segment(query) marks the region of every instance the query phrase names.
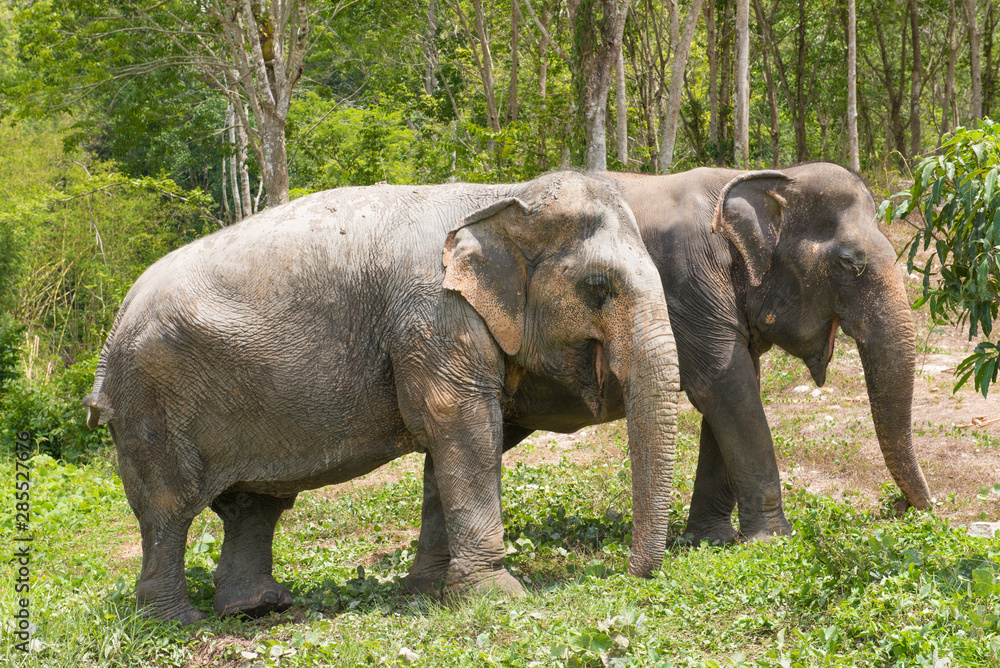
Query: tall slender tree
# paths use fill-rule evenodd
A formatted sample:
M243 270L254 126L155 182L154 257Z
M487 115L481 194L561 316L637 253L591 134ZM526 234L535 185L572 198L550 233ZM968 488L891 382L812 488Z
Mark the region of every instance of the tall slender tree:
M980 58L982 35L978 20L977 9L975 0L964 0L964 6L969 38L970 58L971 91L970 108L970 116L974 126L982 116L982 80Z
M701 10L702 0L693 0L686 19L684 30L674 52L671 70L670 88L666 113L661 131L662 137L658 162L658 169L660 173L669 173L672 163L677 131L677 126L683 92L683 81L689 53L696 26Z
M606 129L607 105L616 59L620 55L625 23L629 8L630 0L586 0L577 7L575 19L576 42L579 59L578 75L581 82L586 154L585 163L587 171L605 171L607 164L607 138Z
M735 125L734 148L734 157L737 167L743 169L749 169L749 111L750 97L749 74L749 0L737 0L736 13L736 41L737 49L735 73L736 87L734 117Z
M857 117L857 52L856 19L856 5L855 0L847 0L848 23L847 32L848 57L847 88L847 122L848 144L848 159L850 168L856 172L860 172L860 162Z

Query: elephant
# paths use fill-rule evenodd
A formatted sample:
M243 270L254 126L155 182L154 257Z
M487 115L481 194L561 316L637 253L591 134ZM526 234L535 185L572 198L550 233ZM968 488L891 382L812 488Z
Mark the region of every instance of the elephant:
M803 360L817 386L823 386L839 328L855 340L863 368L877 439L889 471L911 507L924 510L931 505L930 492L913 447L911 417L915 364L915 323L894 248L878 228L876 203L861 177L835 163L812 162L778 170L748 171L705 167L670 175L612 174L636 216L643 239L660 272L678 350L682 388L702 416L698 461L686 532L695 540L762 539L791 532L783 511L779 474L770 431L760 396L760 357L774 345ZM738 507L739 533L731 522L733 507Z
M564 171L514 185L377 186L335 189L302 197L179 248L154 263L129 289L100 355L92 392L84 399L89 427L107 423L116 446L122 483L142 534L142 567L135 587L138 606L154 616L187 624L205 618L186 595L184 557L187 532L194 517L208 506L223 520L224 538L214 580L216 614L255 617L290 607L291 592L272 577L272 545L276 523L300 491L347 481L410 452L426 453L425 479L440 509L442 539L450 552L436 575L450 593L494 588L519 596L523 586L505 570L499 483L505 419L547 424L546 405L517 401L519 394L571 398L592 422L627 415L635 504L630 573L647 576L662 563L666 540L680 387L677 357L659 274L641 240L634 216L609 180Z

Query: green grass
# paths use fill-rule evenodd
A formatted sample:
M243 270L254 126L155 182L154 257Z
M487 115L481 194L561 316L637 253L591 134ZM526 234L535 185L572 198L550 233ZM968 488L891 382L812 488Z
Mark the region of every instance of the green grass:
M406 596L397 582L412 562L420 498L420 473L404 472L382 485L359 486L339 494L306 492L281 523L275 543L275 577L291 586L297 604L289 613L256 622L211 619L189 629L136 616L133 584L138 568L135 524L111 465L102 458L87 467L66 466L40 455L33 462L32 509L36 551L32 565L31 611L41 649L28 657L16 651L11 633L3 634L0 661L17 666L145 666L224 665L244 666L379 665L446 666L933 666L935 656L963 666L994 665L1000 653L1000 540L974 540L929 514L910 513L903 519L796 490L786 493L786 510L796 534L767 543L693 549L679 541L670 546L662 568L650 581L626 575L630 534L629 472L626 461L513 466L503 476L509 569L524 581L529 594L523 600L489 596L443 601ZM190 594L196 606L211 609L211 574L221 541L221 525L207 512L192 526L187 563ZM0 613L7 625L14 611L13 564L0 566L4 586ZM683 528L685 482L693 471L678 474L678 494L672 510L675 531ZM697 419L682 417L681 448L694 448ZM0 502L4 535L12 535L13 501L8 493Z

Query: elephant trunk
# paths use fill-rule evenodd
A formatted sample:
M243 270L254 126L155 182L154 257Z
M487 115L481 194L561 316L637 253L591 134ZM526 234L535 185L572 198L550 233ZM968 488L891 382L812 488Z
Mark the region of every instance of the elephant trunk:
M872 276L870 290L864 290L860 302L867 305L861 317L841 322L844 331L856 340L864 371L872 415L879 444L888 469L910 505L921 510L930 507L930 492L917 458L912 439L911 409L913 396L915 364L915 338L913 317L903 285L894 265L886 272Z
M609 347L609 365L624 389L632 479L634 528L629 573L636 576L649 577L662 564L669 524L669 513L674 463L679 393L679 374L676 349L663 298L659 302L651 301L636 306L633 321L618 329L625 340ZM650 294L663 294L657 284Z

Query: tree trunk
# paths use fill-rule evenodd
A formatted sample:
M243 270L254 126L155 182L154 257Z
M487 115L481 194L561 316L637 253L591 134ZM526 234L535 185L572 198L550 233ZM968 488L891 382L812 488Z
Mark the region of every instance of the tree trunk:
M922 70L921 49L919 34L919 18L916 1L909 0L909 10L911 34L912 61L910 89L910 157L915 158L921 153L922 145L920 108L920 101Z
M436 0L429 0L427 11L427 25L424 37L423 49L424 57L424 86L425 94L429 95L433 95L437 89L436 72L437 68L436 55L436 51L434 43L437 29L436 8Z
M511 0L511 54L510 77L507 108L509 122L517 122L519 109L518 94L519 48L519 27L520 21L519 0Z
M770 122L769 129L769 135L771 151L771 168L778 169L780 162L780 114L778 104L776 86L770 65L768 48L761 48L762 68L768 95L769 117Z
M956 0L949 0L949 13L947 33L948 53L947 71L945 81L941 131L942 137L951 131L951 123L958 124L958 118L955 87L956 64L958 47L956 26L957 22L956 5Z
M732 74L735 49L733 47L733 31L728 29L732 15L730 9L732 5L731 0L722 0L722 13L718 18L721 29L718 52L720 57L719 68L719 138L720 146L718 154L719 165L727 164L723 148L730 138L730 121L732 113Z
M982 118L982 82L980 61L981 39L982 35L979 27L975 0L964 0L966 22L968 26L970 53L971 97L970 114L973 126L978 126L977 120Z
M229 186L233 197L233 222L238 222L243 219L243 212L240 194L239 178L238 153L236 137L236 128L237 118L231 103L227 108L226 122L228 133L230 153L229 157L230 165L230 182Z
M621 50L625 22L629 6L629 0L602 0L602 15L599 20L590 11L576 17L576 26L579 37L576 41L581 51L581 65L579 74L582 78L584 123L586 146L586 170L591 171L605 171L607 164L606 120L608 99L611 86L613 68Z
M847 0L848 16L848 32L847 36L848 52L847 97L848 160L850 169L856 172L860 172L860 164L857 121L858 117L857 109L856 70L857 65L856 34L856 11L855 0Z
M706 56L708 61L709 77L709 108L710 112L708 132L711 149L717 157L720 153L718 148L719 140L719 115L717 49L716 38L714 9L715 1L711 0L705 4L706 42ZM721 164L717 158L716 164Z
M628 163L628 103L626 85L624 51L620 43L616 64L616 102L617 130L616 134L617 142L617 153L618 161L627 169Z
M546 107L548 59L547 53L550 36L547 30L548 14L547 7L543 4L541 18L535 17L540 27L539 50L539 75L538 84L542 109ZM540 165L543 170L548 168L548 157L546 139L546 131L544 120L539 120L539 137ZM529 12L533 12L529 3Z
M994 44L992 37L997 32L998 22L997 6L990 0L987 4L986 12L980 34L991 36L981 42L983 53L981 59L984 63L982 68L981 87L982 113L983 117L993 117L992 108L995 97L996 82L998 73L994 66L993 48Z
M737 51L735 71L736 86L735 105L735 112L734 159L738 169L749 169L749 105L750 101L749 78L749 0L737 0L736 17L736 33Z
M658 161L658 172L663 173L669 172L672 163L681 99L683 92L683 78L689 52L703 0L693 0L685 24L684 30L673 56L669 97L666 111Z
M240 196L243 208L242 217L246 218L254 215L254 208L250 190L249 178L247 162L247 134L239 117L236 117L236 136L237 160ZM272 158L278 162L272 163L265 163L265 167L269 164L286 165L284 186L286 193L288 189L287 178L287 160L286 156L277 155ZM280 141L282 149L284 148L284 134L282 125ZM262 143L267 144L266 133Z
M806 42L806 23L805 0L798 0L798 10L799 18L797 30L796 51L796 81L795 102L793 116L793 125L795 134L797 162L803 162L808 159L808 155L805 120L806 109L805 88Z

